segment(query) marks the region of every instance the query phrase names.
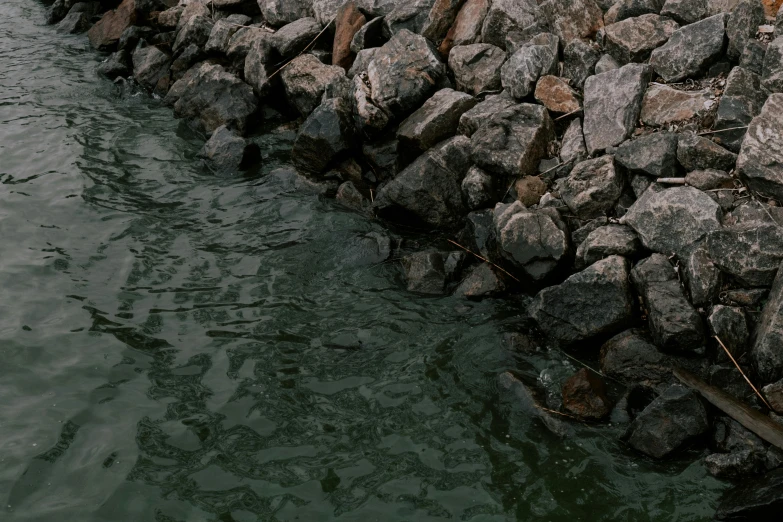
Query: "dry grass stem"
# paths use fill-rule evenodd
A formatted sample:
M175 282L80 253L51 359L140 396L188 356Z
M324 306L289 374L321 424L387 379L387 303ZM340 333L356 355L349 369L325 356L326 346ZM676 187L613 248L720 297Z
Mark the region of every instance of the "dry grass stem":
M753 384L743 371L733 356L725 345L718 336L714 336L725 352L729 357L737 369L756 394L762 401L766 405L768 409L773 410L773 409L762 395L758 390Z
M500 270L507 275L517 282L521 284L521 281L507 271L506 270L485 258L473 252L465 247L450 239L447 240L454 245L476 257L481 260L491 265Z

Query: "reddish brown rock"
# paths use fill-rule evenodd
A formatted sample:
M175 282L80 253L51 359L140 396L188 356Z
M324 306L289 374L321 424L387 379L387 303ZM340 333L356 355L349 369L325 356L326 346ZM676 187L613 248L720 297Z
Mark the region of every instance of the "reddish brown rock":
M603 13L601 9L594 0L545 0L540 7L552 30L561 40L565 45L576 39L588 39L592 37L604 26Z
M652 84L645 93L643 100L640 118L645 125L652 126L661 126L673 123L689 120L709 110L714 102L711 98L711 91L707 89L695 91L682 91L660 84Z
M538 81L534 95L537 100L553 112L560 113L571 113L580 110L581 106L576 91L569 86L564 80L556 76L549 75L543 77Z
M478 42L484 20L489 9L489 0L467 0L460 10L455 20L439 48L439 52L444 56L448 56L452 47L459 45L466 45Z
M520 179L515 182L515 188L518 200L524 205L528 207L538 204L541 198L547 191L547 184L537 176L527 176Z
M607 397L605 384L601 378L583 367L563 384L562 391L564 406L569 413L584 419L599 420L607 416L611 410L611 403Z
M136 20L136 5L135 0L124 0L116 10L106 12L102 18L88 31L88 37L91 44L94 48L101 50L109 50L115 47L125 29L135 24Z
M774 19L783 4L783 0L761 0L765 10L765 14L768 19Z
M455 21L458 14L465 0L434 0L434 3L422 28L421 33L424 37L438 45L443 41Z
M340 66L347 71L352 67L356 55L351 51L350 46L353 38L360 28L365 25L367 21L365 16L359 11L355 2L351 1L346 3L338 10L335 20L335 36L333 45L332 60L332 65Z

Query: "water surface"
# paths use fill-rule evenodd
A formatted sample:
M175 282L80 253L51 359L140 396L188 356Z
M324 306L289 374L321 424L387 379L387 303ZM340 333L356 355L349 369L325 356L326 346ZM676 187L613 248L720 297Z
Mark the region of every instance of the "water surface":
M89 49L84 36L62 36L42 24L44 6L33 0L3 0L0 4L0 414L0 491L7 521L385 521L709 521L723 485L709 477L695 457L660 465L637 458L616 440L623 427L576 426L574 438L561 441L527 418L503 414L495 384L497 373L516 366L530 379L555 382L575 369L563 357L541 355L524 359L503 347L503 335L519 323L515 302L468 303L454 298L422 298L404 292L396 262L378 263L377 237L386 233L383 226L270 172L283 163L293 134L282 130L260 140L266 160L262 173L218 179L204 170L195 156L203 143L154 99L126 94L93 72L101 57Z

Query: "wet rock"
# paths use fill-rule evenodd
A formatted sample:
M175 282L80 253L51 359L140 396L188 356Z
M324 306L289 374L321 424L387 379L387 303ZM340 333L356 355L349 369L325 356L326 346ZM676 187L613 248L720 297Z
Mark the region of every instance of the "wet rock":
M623 186L623 176L615 169L613 156L608 155L576 164L569 176L561 181L558 187L561 197L571 211L581 219L590 219L605 215L614 207L622 192Z
M582 89L585 81L589 76L596 74L595 67L601 56L599 51L595 46L577 38L566 45L563 52L564 60L563 71L562 76L571 81L571 85L578 89Z
M677 156L680 163L688 172L696 170L714 169L719 170L729 171L733 170L737 159L737 155L727 150L708 139L691 133L684 133L679 135Z
M436 228L446 228L456 225L467 211L462 199L461 184L470 166L468 139L460 136L448 140L431 149L421 156L378 191L375 203L380 215L394 221L419 223Z
M718 337L729 350L735 358L739 358L747 349L750 336L744 311L743 308L720 305L716 305L712 310L708 318L708 323L711 335Z
M721 209L707 194L691 187L677 187L657 192L648 190L629 210L620 222L630 225L638 234L644 246L652 251L669 254L686 252L687 248L710 232L720 229ZM678 234L672 234L671 230L677 230Z
M494 233L493 214L493 209L484 209L471 212L466 216L466 224L459 236L461 243L471 250L481 254L484 258L489 257L488 244Z
M577 117L568 126L563 136L560 152L560 159L562 164L574 164L587 158L587 152L584 141L581 120Z
M292 58L302 52L319 34L322 28L320 24L313 18L309 17L300 19L285 25L279 29L273 34L272 41L274 47L283 58Z
M458 129L458 133L470 137L488 120L495 114L506 110L516 106L518 104L506 93L502 93L498 95L488 96L484 101L479 103L471 109L465 112L460 119Z
M271 77L274 72L273 66L269 59L271 51L271 37L263 37L255 40L252 47L245 58L244 69L245 80L253 89L256 95L260 98L265 97L270 91L272 84L272 78Z
M527 207L530 207L538 204L541 198L547 191L547 185L539 176L527 176L517 180L514 184L514 189L516 193L516 197L521 203Z
M751 189L764 195L783 200L783 138L783 94L773 94L767 100L760 114L752 120L744 140L737 162L737 169L740 175L748 184Z
M507 58L506 53L500 48L490 44L480 44L461 45L453 47L449 55L448 64L454 74L458 89L478 96L480 92L501 90L501 69Z
M353 120L350 105L340 98L333 98L324 101L305 121L300 128L292 152L292 158L295 165L304 172L315 174L322 172L336 158L352 149L355 141Z
M398 144L396 139L387 139L372 143L365 142L362 147L362 153L364 158L379 181L383 181L394 177L400 170L399 165Z
M172 47L173 51L177 52L188 47L190 45L195 45L198 47L203 48L209 39L214 24L210 18L199 16L193 16L186 22L182 26L178 31L176 38Z
M340 66L347 72L353 64L355 53L351 48L352 42L356 34L367 21L365 15L360 12L357 7L356 2L352 1L347 1L336 11L335 20L335 34L332 51L332 65ZM330 18L324 22L320 22L323 24L327 23L332 19Z
M558 44L557 37L543 33L537 37L535 41L524 45L511 55L501 68L501 82L504 89L508 90L513 97L520 100L532 93L539 78L544 75L553 75L557 73L558 57Z
M541 22L543 18L538 5L534 0L493 0L482 25L482 41L505 49L506 36L513 33L521 35L532 36L542 31Z
M178 80L195 64L204 59L205 55L201 48L200 48L194 44L192 44L180 52L176 59L171 64L170 72L172 81Z
M672 385L637 416L628 428L625 437L632 448L648 456L659 459L667 456L682 448L695 439L705 434L709 428L708 418L706 409L696 393L680 385Z
M765 18L764 9L761 3L756 0L741 0L731 12L726 25L726 31L729 42L728 47L726 52L729 59L736 62L740 57L744 48L748 41L754 38L759 26L765 24Z
M584 95L584 133L587 149L591 155L608 147L617 146L631 135L638 119L650 71L647 65L631 64L618 69L589 77L585 82Z
M511 423L517 418L527 419L536 418L551 432L560 437L573 436L573 430L558 418L544 410L539 406L533 393L525 384L510 372L504 372L498 376L498 390L502 403L510 405L511 413L518 414L510 418Z
M537 83L534 95L536 99L551 111L557 113L572 113L580 110L581 104L576 91L569 86L565 81L558 77L550 75L542 77Z
M396 117L402 116L417 108L431 93L445 72L445 68L426 39L407 30L402 30L393 36L391 40L380 48L368 66L367 77L373 103L388 115Z
M591 39L603 26L603 13L594 0L546 0L540 4L540 9L552 31L563 41L564 45L579 39Z
M707 17L709 13L709 9L708 0L666 0L660 12L661 16L667 16L673 19L682 25L692 24Z
M502 277L498 275L495 268L487 263L483 263L472 268L456 289L454 295L471 299L478 299L500 295L505 292L506 286Z
M650 57L652 51L666 43L674 32L679 29L679 25L672 20L655 14L647 14L627 19L605 26L605 50L621 64L633 62L639 63L644 62Z
M136 5L135 0L125 0L114 10L107 11L103 16L96 24L92 26L88 32L88 36L90 43L95 49L102 50L109 50L115 47L124 30L136 23Z
M481 34L481 29L489 9L490 4L489 0L466 0L464 4L458 13L454 23L439 48L439 52L445 56L450 56L448 52L454 48L452 47L479 43Z
M611 403L607 396L605 383L600 377L587 369L583 367L567 380L562 387L563 402L565 410L571 414L583 419L594 420L599 420L609 415L611 411Z
M379 17L368 21L357 31L351 41L350 47L351 51L358 54L360 51L380 47L387 41L383 34L383 17Z
M169 72L169 68L171 64L171 57L157 47L152 46L142 48L138 48L134 51L132 56L134 77L137 82L146 89L151 91L154 90L161 78Z
M313 16L314 14L312 7L313 0L257 0L264 18L270 25L277 27L294 22L299 19Z
M658 383L672 380L671 369L680 362L678 358L662 353L641 330L632 329L623 332L613 337L602 346L600 353L600 367L602 372L609 377L617 380L626 385L643 382Z
M629 258L636 257L643 249L636 233L628 226L612 224L597 228L588 234L587 238L579 245L576 254L577 262L575 268L579 269L590 265L599 260L612 255L619 255Z
M335 66L329 66L322 63L314 56L309 54L304 54L294 59L281 73L281 80L289 103L303 116L308 116L320 103L327 86L345 77L345 73L342 68Z
M724 90L724 94L721 99L713 128L717 130L728 129L737 129L737 130L715 134L723 146L734 152L739 152L747 130L737 127L747 127L751 122L761 111L767 96L760 87L760 78L755 74L741 67L734 67L726 80L726 86Z
M439 90L417 110L401 123L397 133L400 149L415 158L421 153L429 149L438 143L456 134L457 128L462 114L475 106L477 102L471 95L448 89Z
M737 278L741 283L753 286L769 286L774 279L783 258L783 228L775 225L766 224L727 228L712 232L706 237L711 259L721 270Z
M442 253L433 251L431 252L420 252L407 256L402 259L402 263L405 273L408 291L424 294L439 295L444 293L446 284L446 270Z
M726 15L720 14L690 25L685 26L671 34L668 42L653 51L650 58L650 64L653 68L665 81L670 83L677 82L689 77L694 77L705 70L721 56L724 47Z
M679 255L681 261L680 272L689 294L691 302L696 307L706 306L717 299L722 280L720 269L715 265L710 256L706 240L702 239L690 247L686 252Z
M474 163L492 175L517 177L534 174L539 162L546 154L548 143L554 139L554 125L545 108L539 105L520 104L497 112L484 122L471 137L471 156ZM472 111L468 111L462 117L466 116ZM478 109L481 104L473 108Z
M615 162L624 167L631 173L640 174L656 177L677 177L679 165L677 161L677 155L678 139L677 134L665 132L651 134L627 141L620 145L615 153Z
M760 318L755 335L755 339L751 353L757 373L763 382L771 382L783 378L783 352L780 348L783 337L783 271L779 270Z
M461 187L466 205L470 210L474 210L490 206L496 199L494 183L492 177L477 167L471 167L462 182Z
M258 110L258 101L254 95L251 87L223 69L221 65L202 63L174 84L164 100L174 106L174 112L177 117L188 119L204 132L210 133L222 125L230 126L241 134L245 132L251 118Z
M202 150L200 155L206 159L210 168L218 174L231 174L249 167L260 159L260 150L257 144L249 142L234 133L225 126L221 126L214 131Z
M713 104L711 91L707 89L695 91L683 91L659 84L653 84L647 90L644 96L641 112L641 121L646 125L654 127L664 126L673 123L689 120L707 111Z
M594 263L586 269L573 275L560 284L544 289L536 295L531 306L531 314L542 331L552 340L568 345L598 337L611 335L626 329L633 321L633 301L630 290L628 261L619 256L612 256Z
M132 73L131 58L126 50L122 50L111 54L108 58L97 67L97 72L102 75L111 80L114 80L119 77L129 77Z
M518 201L511 204L498 204L494 210L493 221L497 246L497 254L516 270L537 281L543 280L559 267L566 258L569 250L568 234L565 225L560 219L558 213L544 210L535 211L527 209Z
M65 18L74 4L74 0L55 0L46 11L45 18L45 23L48 25L52 25L56 24Z
M346 207L359 211L364 211L368 209L370 203L356 187L352 181L346 181L338 187L335 197L335 200Z
M783 469L778 469L758 478L745 480L734 488L727 491L722 498L715 515L715 519L719 521L748 521L775 520L783 507Z
M88 30L90 23L90 18L88 14L83 12L76 12L74 13L69 13L56 25L56 31L61 34L78 34Z

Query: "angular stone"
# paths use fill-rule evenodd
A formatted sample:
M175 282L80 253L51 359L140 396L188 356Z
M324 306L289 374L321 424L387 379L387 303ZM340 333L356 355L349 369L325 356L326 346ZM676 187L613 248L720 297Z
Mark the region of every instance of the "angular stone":
M684 447L689 442L706 433L709 428L708 413L697 393L680 385L672 385L637 416L628 428L625 436L630 446L647 456L660 459L665 457Z
M470 137L488 120L495 114L516 106L518 104L506 93L502 93L498 95L487 96L485 100L463 114L458 127L458 133Z
M607 155L594 159L585 161L575 165L569 176L559 184L559 191L563 200L571 211L580 219L591 219L604 215L614 207L622 192L624 183L622 175L615 169L613 156Z
M240 28L238 21L231 19L235 14L225 19L217 21L213 26L208 39L203 49L208 53L224 54L227 52L229 43L231 38Z
M241 69L245 62L247 56L252 51L260 53L258 60L269 61L272 55L273 47L274 33L270 33L264 28L253 26L239 28L229 40L228 47L226 51L226 55L229 60L237 69Z
M755 40L750 40L745 46L740 60L739 65L751 72L760 76L763 72L763 67L765 55L769 44L766 42Z
M136 23L136 4L135 0L124 0L116 10L106 12L103 16L88 32L88 36L90 43L95 49L102 50L109 50L115 47L124 30Z
M518 177L535 174L539 161L546 155L548 143L554 139L554 125L545 108L540 105L521 104L497 112L486 121L471 137L471 156L474 163L491 174L503 176ZM463 117L470 113L469 110Z
M586 269L573 275L560 284L545 289L538 293L532 303L530 312L541 330L551 339L567 345L571 345L597 337L615 334L625 329L633 320L634 307L630 289L628 261L619 256L612 256L595 263Z
M312 0L313 15L320 25L325 26L338 16L339 9L347 3L346 0ZM356 4L355 0L353 3Z
M664 0L617 0L608 7L604 19L607 24L618 22L629 18L636 17L647 14L659 14L664 4Z
M403 29L417 34L421 34L428 19L428 14L437 0L410 0L408 1L398 1L392 10L384 16L384 33L389 36L394 35Z
M119 77L129 77L132 73L132 68L131 59L127 51L124 50L115 52L97 67L97 72L112 81Z
M581 120L577 117L568 126L563 136L560 151L560 159L562 164L573 164L582 161L587 158L587 152L584 141Z
M304 54L294 59L280 74L288 102L303 116L308 116L320 103L323 95L328 85L345 78L345 72L341 67L325 65L314 56L310 54Z
M70 12L56 25L56 31L61 34L78 34L87 30L90 25L90 18L88 14L83 12Z
M371 48L359 51L355 57L353 64L347 73L347 77L351 79L355 78L357 76L362 76L366 75L367 69L378 50L378 48Z
M666 0L660 13L663 16L667 16L673 19L682 25L692 24L707 17L709 13L709 9L708 0Z
M658 349L641 330L627 330L613 337L602 346L600 353L600 367L602 372L609 377L627 385L643 382L659 383L672 380L671 370L678 362L678 358L662 353Z
M664 351L676 353L703 353L705 341L704 325L699 315L684 295L676 274L665 255L658 254L654 255L638 264L631 272L631 279L644 302L648 316L649 329L656 344Z
M490 206L496 199L494 183L492 177L475 166L470 168L461 184L462 192L467 206L470 210L474 210Z
M249 167L260 159L260 151L258 145L248 141L234 133L225 126L221 126L214 131L202 150L200 155L206 159L211 170L220 175L231 174Z
M45 22L48 25L52 25L56 24L65 18L74 4L74 0L55 0L46 11Z
M531 36L542 31L541 23L543 19L540 9L535 0L493 0L482 25L482 41L505 49L506 36L512 33L517 33Z
M748 347L748 342L750 337L745 314L743 309L739 307L733 307L721 305L716 305L712 310L708 318L708 323L710 330L710 334L718 337L729 350L734 357L738 358L744 354Z
M605 50L623 65L632 62L640 63L644 62L649 58L653 50L665 44L671 36L680 27L677 23L670 19L654 14L647 14L627 19L605 26Z
M588 234L587 238L580 244L576 252L577 268L582 268L590 265L599 260L612 255L620 255L631 259L641 252L642 246L636 233L628 226L611 224L597 228Z
M449 55L448 64L453 72L458 89L476 95L482 92L501 90L501 69L507 58L506 53L498 47L488 44L459 45L452 48Z
M619 69L620 65L613 57L608 54L603 54L595 65L595 74L600 74L611 71Z
M686 175L685 180L688 185L703 191L722 189L730 189L734 187L734 180L727 172L711 169L692 171Z
M577 38L566 45L563 52L564 60L563 71L562 76L571 81L571 85L578 89L582 89L586 79L596 73L595 67L601 57L599 50L593 45Z
M400 149L415 157L447 138L455 136L461 115L475 106L477 101L470 95L449 89L442 89L429 98L423 105L400 124L397 134Z
M293 162L301 171L313 174L317 174L324 171L330 163L342 154L347 153L355 145L353 120L350 106L347 102L339 98L334 98L323 101L308 117L300 128L293 146L292 156Z
M767 100L760 114L752 120L744 140L737 162L737 170L741 176L752 190L779 200L783 200L783 94L773 94Z
M581 106L577 93L563 80L556 76L549 75L541 77L537 84L534 95L536 99L551 111L557 113L572 113L580 110Z
M177 5L177 6L162 11L157 18L157 25L163 29L175 29L177 26L186 6Z
M781 380L763 387L761 391L773 410L779 413L783 411L783 380Z
M495 269L489 263L482 263L471 270L459 285L455 291L454 295L471 299L478 299L500 295L505 292L506 288L503 278L499 276Z
M706 239L702 239L692 246L684 253L679 255L681 262L680 272L690 296L691 303L697 307L707 306L718 298L722 279L720 270L711 259Z
M719 133L715 135L723 146L735 152L739 152L746 133L742 127L748 127L754 117L760 113L767 96L762 90L760 84L760 78L755 74L741 67L734 67L727 78L724 94L721 98L713 127L715 130L736 129L732 131Z
M594 0L547 0L540 4L540 9L552 31L563 41L564 45L578 39L591 39L603 26L603 13Z
M432 42L439 46L447 35L448 31L456 20L457 16L466 0L435 0L428 12L422 27L420 34Z
M285 25L273 33L272 42L274 47L283 58L290 59L300 54L319 34L322 28L315 18L308 18L300 19Z
M679 137L677 156L680 163L688 172L696 170L712 169L728 171L733 170L737 159L737 155L725 149L708 139L691 133L682 133Z
M615 154L615 162L624 167L631 173L641 174L656 177L676 177L678 170L677 153L678 139L677 134L665 132L659 132L640 137L623 143L618 148Z
M446 269L444 265L443 255L439 252L432 251L430 252L420 252L407 256L402 259L402 264L405 271L405 275L407 282L407 291L424 294L439 295L444 293L446 282Z
M653 51L650 58L650 64L658 75L662 77L668 83L678 82L686 78L695 76L704 71L721 56L724 48L726 15L720 14L686 26L672 33L668 41L662 46Z
M449 51L454 47L479 43L481 33L481 29L489 9L490 4L489 0L466 0L459 12L453 24L439 48L441 55L450 57Z
M783 469L778 469L760 477L743 481L738 485L726 492L723 496L715 514L715 521L748 521L775 520L783 507Z
M372 137L379 134L390 123L390 116L383 110L374 103L371 97L370 87L365 82L366 74L364 75L356 75L353 79L353 89L352 94L355 117L357 121L357 129L363 136Z
M368 21L357 31L352 40L350 46L351 51L358 54L360 51L372 48L377 48L383 45L386 41L383 35L383 17L379 17Z
M641 112L641 121L646 125L654 127L664 126L673 123L689 120L707 111L713 104L711 91L707 89L695 91L681 91L665 85L653 84L647 90L644 96Z
M137 48L132 55L134 79L147 90L153 91L161 78L168 73L171 63L171 57L157 47L152 46L141 48Z
M619 69L592 76L586 80L584 91L584 135L588 152L592 155L601 150L618 145L630 136L638 120L650 71L648 65L630 64Z
M607 396L606 386L600 376L583 367L567 380L562 387L563 404L566 411L582 419L599 420L609 415L611 411L611 403Z
M255 39L252 47L245 58L244 67L245 80L253 89L256 95L261 98L267 95L271 88L271 76L274 72L273 65L269 59L271 48L271 37Z
M348 1L343 4L337 12L335 19L335 34L332 51L332 65L340 66L347 72L353 64L355 55L351 48L351 44L355 35L367 21L366 17L359 11L354 1Z
M729 41L727 55L730 60L735 61L739 59L747 42L755 37L759 27L765 23L765 18L764 9L760 1L756 0L741 0L731 12L726 25L726 31Z
M705 193L691 187L676 187L657 192L649 190L628 210L628 213L620 221L630 226L638 233L644 246L652 251L666 254L686 252L687 248L710 232L721 229L722 212L717 203ZM678 231L674 235L671 231Z
M375 204L380 215L394 221L420 223L435 228L446 228L456 225L467 211L462 199L461 183L470 166L469 153L469 139L460 136L450 139L431 149L421 156L378 191Z
M750 224L752 225L730 228L726 228L712 232L706 237L711 259L721 270L735 277L741 282L750 286L767 286L772 284L780 264L783 260L783 230L780 226L769 224L762 225Z
M175 53L191 45L195 45L201 48L203 48L209 39L214 24L210 18L199 16L193 16L184 23L177 33L172 49Z
M311 17L315 14L312 8L313 0L257 0L264 19L269 24L275 27L279 27L305 17Z

